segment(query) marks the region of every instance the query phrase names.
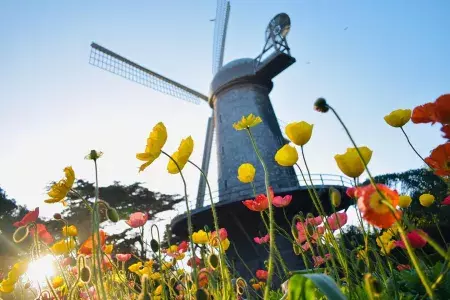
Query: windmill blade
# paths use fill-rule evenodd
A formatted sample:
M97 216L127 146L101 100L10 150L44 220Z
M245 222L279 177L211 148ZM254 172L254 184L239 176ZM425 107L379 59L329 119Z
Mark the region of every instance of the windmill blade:
M206 137L204 147L202 163L201 169L202 169L205 175L201 174L199 184L197 195L196 208L200 208L203 207L204 203L205 190L206 186L206 181L205 177L208 175L208 171L210 163L214 133L214 111L213 115L208 119Z
M217 0L217 8L216 13L214 33L213 44L213 63L212 67L213 75L216 74L223 64L224 53L226 36L227 32L229 16L230 12L230 4L229 0Z
M95 43L92 43L89 63L100 68L120 76L158 91L193 103L198 104L202 101L208 101L208 97L179 83L178 83L133 62Z

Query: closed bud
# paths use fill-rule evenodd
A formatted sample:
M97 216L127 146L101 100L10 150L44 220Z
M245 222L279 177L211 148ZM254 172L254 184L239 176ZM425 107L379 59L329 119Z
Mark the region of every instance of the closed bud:
M29 289L31 287L31 283L29 282L28 282L24 285L24 289Z
M293 245L293 250L295 255L300 255L302 253L299 245L295 243Z
M210 230L208 225L205 225L204 227L204 231L207 232L211 231Z
M314 105L314 109L317 111L324 113L328 112L329 108L329 107L325 99L323 98L319 98L315 101Z
M110 206L107 210L107 216L109 220L115 223L119 221L119 215L116 209L111 207Z
M57 220L61 220L62 218L61 214L57 213L56 212L53 216L53 218Z
M211 254L208 259L209 264L212 269L215 270L219 265L219 257L215 254Z
M329 194L330 200L333 206L336 207L340 206L341 202L341 193L336 189L332 187L329 190Z
M103 155L103 152L94 150L91 150L89 154L85 156L85 159L97 161L96 160L99 158Z
M17 228L13 235L13 239L15 243L20 243L28 236L29 232L28 226L22 226L18 228Z
M198 289L196 292L196 299L199 300L206 300L210 299L208 293L203 289Z
M89 268L85 266L86 267L81 268L80 274L80 278L82 282L87 283L90 281L91 277L91 272Z
M150 243L151 248L154 253L155 251L155 253L159 251L159 243L154 239L152 239Z

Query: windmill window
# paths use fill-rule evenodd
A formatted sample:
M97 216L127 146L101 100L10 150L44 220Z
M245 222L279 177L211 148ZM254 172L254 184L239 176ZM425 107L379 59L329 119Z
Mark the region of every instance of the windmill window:
M222 145L221 150L222 155L224 155L224 147Z
M227 189L227 180L225 180L224 183L224 188Z

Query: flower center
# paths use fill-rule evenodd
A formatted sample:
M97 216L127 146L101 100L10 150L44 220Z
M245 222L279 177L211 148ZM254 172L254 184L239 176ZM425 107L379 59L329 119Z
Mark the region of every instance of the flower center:
M389 210L388 206L382 203L382 199L378 193L379 192L374 192L370 197L369 205L376 213L380 214L384 214L389 212ZM384 194L383 195L386 197Z

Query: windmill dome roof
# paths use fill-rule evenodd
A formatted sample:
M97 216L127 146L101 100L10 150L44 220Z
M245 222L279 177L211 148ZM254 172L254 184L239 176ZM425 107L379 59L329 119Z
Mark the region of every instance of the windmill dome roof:
M242 59L237 59L230 62L223 66L215 75L211 83L210 90L211 94L213 94L217 91L222 87L232 81L239 79L239 78L251 76L255 74L254 64L255 60L252 58L240 58Z

